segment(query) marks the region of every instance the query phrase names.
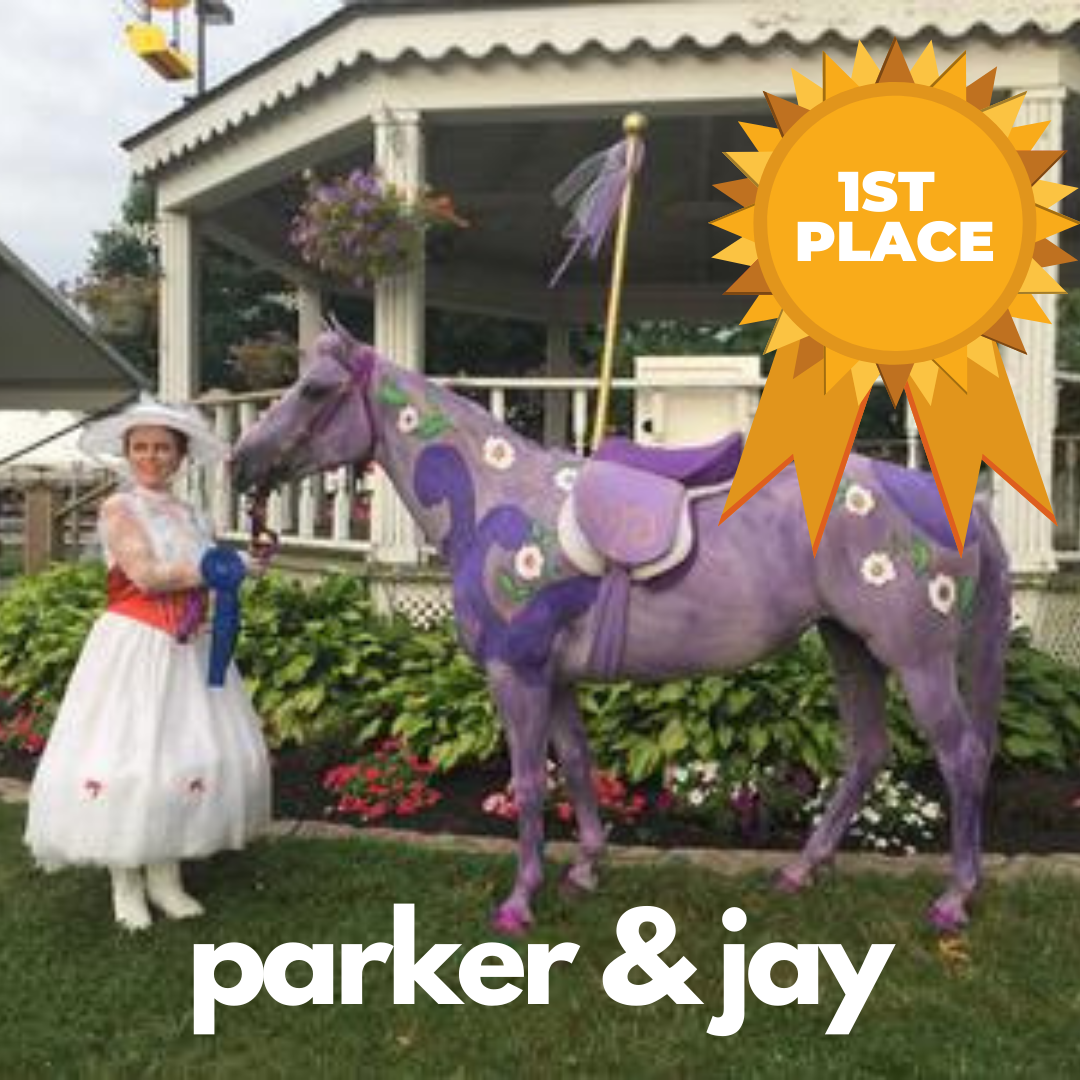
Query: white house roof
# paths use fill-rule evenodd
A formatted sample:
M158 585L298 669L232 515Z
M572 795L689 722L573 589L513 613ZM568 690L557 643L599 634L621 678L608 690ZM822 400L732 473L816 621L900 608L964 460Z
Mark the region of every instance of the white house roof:
M4 412L0 426L0 481L34 474L67 475L100 471L101 466L79 451L77 446L78 430L65 431L80 421L80 414L66 411L9 410ZM66 432L40 445L43 439L60 432Z
M117 403L148 383L144 376L97 335L79 315L4 244L0 245L0 409L80 409L100 408ZM0 428L8 421L0 414Z
M134 153L136 170L149 173L346 70L419 61L429 64L455 60L478 63L503 55L525 59L547 51L566 57L597 50L612 56L640 49L661 53L689 44L706 51L741 42L757 48L779 39L806 47L828 36L852 43L884 31L903 40L928 34L940 41L959 38L978 30L1000 39L1028 30L1045 37L1060 37L1080 26L1080 5L1074 0L791 0L601 0L597 2L515 3L510 0L459 2L357 0L202 97L128 139L123 146Z

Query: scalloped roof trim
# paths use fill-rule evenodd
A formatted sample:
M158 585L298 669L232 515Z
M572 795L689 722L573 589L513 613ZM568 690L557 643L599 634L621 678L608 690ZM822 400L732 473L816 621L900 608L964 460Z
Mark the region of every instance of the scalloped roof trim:
M375 13L347 7L240 72L203 97L130 137L123 145L137 157L140 171L150 172L287 103L346 70L367 63L381 66L410 61L433 63L459 59L476 63L502 54L525 60L548 50L566 58L594 48L615 57L638 47L661 53L689 45L710 51L735 40L757 48L782 38L807 46L829 34L853 42L883 31L904 40L932 30L938 40L962 38L979 29L1005 39L1027 29L1055 38L1080 25L1080 5L1074 0L981 0L973 4L942 3L938 0L841 0L769 3L758 0L655 0L649 3L584 3L575 7L508 8L504 13L488 10Z

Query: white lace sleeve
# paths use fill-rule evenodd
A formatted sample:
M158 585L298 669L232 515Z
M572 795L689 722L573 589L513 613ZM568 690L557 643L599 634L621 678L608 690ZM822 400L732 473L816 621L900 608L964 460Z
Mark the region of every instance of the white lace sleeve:
M157 558L152 545L143 527L123 498L114 496L107 500L101 507L101 532L108 551L124 573L140 591L152 593L174 591L200 586L202 581L198 566L193 563L165 563Z

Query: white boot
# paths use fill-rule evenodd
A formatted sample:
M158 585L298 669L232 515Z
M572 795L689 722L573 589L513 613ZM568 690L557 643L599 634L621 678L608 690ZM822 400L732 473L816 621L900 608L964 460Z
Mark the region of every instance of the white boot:
M131 931L145 930L151 926L151 916L148 906L142 870L136 869L110 868L114 914L117 923L124 928Z
M146 869L146 890L149 901L171 919L185 919L199 916L204 913L204 908L198 901L184 890L180 873L180 864L175 861L149 865Z

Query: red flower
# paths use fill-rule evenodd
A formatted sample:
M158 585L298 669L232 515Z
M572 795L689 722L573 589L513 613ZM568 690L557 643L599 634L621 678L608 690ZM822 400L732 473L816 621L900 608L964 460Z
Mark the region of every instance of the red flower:
M337 766L325 772L323 778L323 788L340 793L335 809L341 814L357 814L364 820L373 820L391 813L407 816L438 800L439 794L429 790L427 776L434 768L403 748L396 740L384 740L354 763Z

